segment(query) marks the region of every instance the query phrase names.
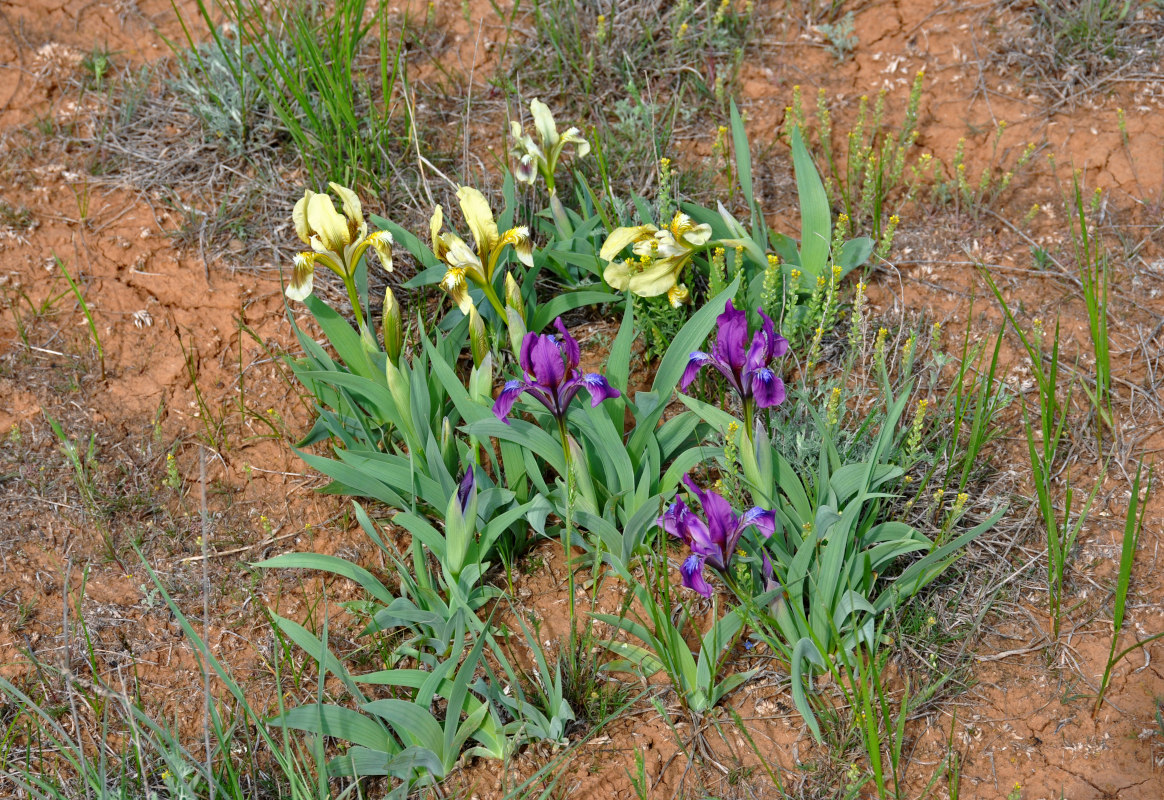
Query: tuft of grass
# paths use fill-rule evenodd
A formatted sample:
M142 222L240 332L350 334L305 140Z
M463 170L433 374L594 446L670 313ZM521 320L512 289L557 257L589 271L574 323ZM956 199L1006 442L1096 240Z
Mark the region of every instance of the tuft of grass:
M1078 172L1073 174L1071 201L1067 203L1072 242L1074 246L1079 280L1083 293L1088 316L1089 330L1095 362L1095 388L1092 392L1085 381L1081 383L1095 411L1097 444L1103 452L1105 429L1114 431L1112 400L1112 380L1108 326L1108 310L1110 275L1109 259L1101 241L1088 224L1083 191ZM1101 198L1098 189L1092 199L1090 211L1095 216Z
M1059 106L1073 101L1081 94L1097 91L1138 67L1154 68L1158 63L1164 23L1159 3L1145 0L1038 0L1021 14L1020 23L1001 38L1003 57L1031 84Z
M1044 29L1051 39L1054 64L1062 69L1077 66L1092 71L1117 58L1121 48L1128 40L1127 21L1134 20L1144 4L1135 0L1038 0L1033 10L1033 22L1036 27Z
M5 201L0 201L0 228L6 229L18 234L31 230L35 222L34 216L30 209L22 205L13 205Z
M1060 402L1058 383L1060 360L1060 327L1057 319L1050 353L1045 365L1042 349L1042 326L1037 324L1029 334L1023 330L992 277L983 267L979 271L995 295L1007 319L1017 334L1029 358L1038 394L1038 429L1032 426L1027 410L1023 407L1022 414L1035 493L1035 499L1047 537L1048 549L1047 582L1049 618L1053 641L1058 641L1062 618L1062 603L1066 567L1079 532L1088 515L1092 503L1106 477L1106 467L1102 468L1095 484L1072 523L1072 508L1077 489L1071 485L1070 473L1063 480L1064 509L1061 520L1055 505L1055 486L1060 467L1059 450L1067 424L1073 384L1068 390L1066 399Z
M230 0L220 5L233 35L218 25L216 7L206 0L197 0L198 13L210 33L212 46L198 50L186 21L182 20L190 52L185 58L182 82L196 112L216 130L233 134L244 144L258 128L261 113L275 119L303 160L314 184L330 180L347 185L384 186L400 148L393 115L395 86L400 75L404 35L391 36L384 12L369 18L367 0L339 0L332 9L315 4L288 3L269 7L258 0ZM368 38L375 42L376 67L365 68L361 60Z
M1114 665L1134 649L1144 646L1158 638L1164 637L1164 633L1153 635L1137 642L1117 654L1117 648L1124 621L1132 568L1144 522L1144 514L1152 488L1153 468L1149 468L1145 490L1142 498L1140 493L1143 474L1143 462L1141 459L1132 483L1130 499L1125 523L1118 577L1114 597L1112 642L1093 710L1093 716L1098 713L1109 685Z
M270 796L309 800L355 796L354 783L330 793L325 774L321 741L293 741L285 730L282 736L269 732L265 711L251 705L224 665L219 661L143 559L143 567L200 658L222 681L234 704L223 703L207 693L206 753L184 745L175 726L151 715L140 700L136 676L118 673L118 681L108 680L81 611L85 580L76 604L77 621L70 620L67 602L64 620L66 642L75 632L85 644L83 662L72 664L67 654L60 665L44 662L31 652L25 652L34 679L12 681L0 677L0 697L4 700L6 734L0 744L0 792L12 792L39 800L74 800L81 798L128 800L145 797L206 798L233 800Z

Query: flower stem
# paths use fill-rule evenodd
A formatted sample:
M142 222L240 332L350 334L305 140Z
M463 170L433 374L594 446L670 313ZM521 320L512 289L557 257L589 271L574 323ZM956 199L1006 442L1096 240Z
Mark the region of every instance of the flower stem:
M743 414L745 421L745 430L748 442L754 446L755 416L754 400L746 397L743 401Z
M366 332L366 327L361 306L355 284L354 278L345 275L344 280L345 287L362 337L371 335Z
M481 284L486 297L502 321L508 326L508 320L504 305L500 300L495 291L490 280Z
M572 654L576 645L577 625L575 607L575 585L573 567L571 563L571 542L572 516L576 488L573 463L569 446L569 437L564 413L557 420L564 458L566 474L566 513L562 536L562 543L568 583L568 604L570 623L569 646Z

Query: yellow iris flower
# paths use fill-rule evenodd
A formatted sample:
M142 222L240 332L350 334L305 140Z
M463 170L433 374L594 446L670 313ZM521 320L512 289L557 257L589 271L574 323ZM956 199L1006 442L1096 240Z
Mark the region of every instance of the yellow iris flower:
M443 231L443 209L438 204L430 220L430 230L434 254L448 266L441 285L464 314L468 315L472 302L468 293L470 282L482 289L500 316L505 319L505 311L493 286L494 273L499 259L506 246L512 246L519 260L527 266L533 267L532 244L528 228L522 226L500 233L486 199L479 191L471 187L462 187L456 192L462 213L473 237L475 248L471 248L454 233Z
M511 137L514 141L512 153L516 160L514 175L515 179L532 185L539 171L543 176L550 192L555 192L555 175L558 162L567 145L573 145L576 157L585 157L590 151L590 146L577 127L571 127L560 134L548 105L535 98L529 106L540 144L524 131L520 123L515 120L510 122Z
M670 292L669 298L674 306L686 300L680 292L671 292L678 284L680 274L693 255L707 245L711 238L712 230L708 224L697 224L685 213L677 213L667 227L660 229L651 224L617 228L610 233L600 251L600 257L609 263L602 276L612 288L646 297L658 296ZM621 260L616 257L629 245L638 258Z
M285 291L287 297L301 302L312 293L315 265L320 264L336 272L349 288L349 295L354 295L354 273L360 259L368 248L372 248L377 254L385 271L393 271L392 247L393 239L388 231L376 231L369 234L359 198L351 189L333 182L328 185L342 203L342 213L337 211L331 195L306 189L303 196L295 205L292 216L297 235L311 247L311 251L299 253L295 258L290 282ZM359 315L358 303L353 302Z

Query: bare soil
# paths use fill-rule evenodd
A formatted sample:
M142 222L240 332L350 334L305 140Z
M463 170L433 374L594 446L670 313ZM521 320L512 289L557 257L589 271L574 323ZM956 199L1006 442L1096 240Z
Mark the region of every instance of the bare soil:
M204 591L210 602L209 639L262 705L270 700L272 639L263 609L301 620L359 595L352 585L307 574L259 573L247 565L288 549L334 553L379 567L342 499L312 492L324 483L298 460L291 445L310 423L310 409L278 361L294 348L275 264L205 259L198 249L174 246L182 215L162 201L99 172L74 133L96 117L103 97L82 62L100 48L120 65L164 58L182 35L168 0L0 0L0 575L0 675L26 678L29 653L48 663L74 667L85 658L79 613L110 684L135 676L147 701L170 719L197 720L200 678L190 649L150 586L135 545L199 625ZM749 50L738 86L755 149L769 154L757 167L760 197L773 227L798 233L788 151L773 142L796 84L810 111L819 87L831 98L836 131L844 131L861 96L887 89L890 113L901 113L915 72L927 70L917 145L949 165L963 136L972 181L990 159L997 121L1009 123L998 152L1010 160L1031 141L1040 151L999 204L979 213L926 204L907 210L888 266L876 273L869 295L882 312L923 311L946 324L946 347L953 353L974 297L974 336L990 337L1002 321L974 266L985 263L1026 319L1062 319L1066 362L1085 376L1090 370L1086 311L1076 284L1057 269L1033 267L1035 244L1071 265L1062 196L1076 167L1088 187L1102 187L1113 255L1112 340L1117 437L1109 473L1071 569L1068 621L1059 646L1050 643L1035 517L1018 500L1012 510L1024 534L976 578L999 592L984 620L950 614L942 624L970 626L971 669L964 692L924 705L909 723L910 796L921 796L952 740L964 760L961 797L1156 800L1164 795L1164 734L1155 717L1164 693L1164 643L1154 642L1121 662L1098 717L1090 709L1111 639L1111 603L1131 470L1139 453L1155 462L1164 446L1164 418L1156 373L1164 342L1164 256L1161 233L1164 181L1164 81L1153 73L1050 93L1004 47L1029 20L1030 4L898 2L857 4L854 52L839 62L818 31L790 19L783 3L756 3L759 32ZM584 744L560 786L560 796L630 798L634 753L643 752L653 797L673 797L701 784L721 796L772 796L746 742L728 726L714 753L744 770L690 763L676 741L690 736L688 722L671 728L645 703ZM804 787L825 761L791 706L786 674L760 655L764 671L731 699L760 749ZM1164 567L1157 561L1164 525L1164 499L1151 499L1133 580L1125 643L1164 630ZM437 3L448 59L483 97L502 27L486 2L472 3L479 27L463 22L459 4ZM537 550L548 568L517 577L517 597L546 621L546 639L565 631L564 571L555 547ZM507 765L473 762L455 779L470 794L490 797L533 773L553 755L530 748ZM1020 492L1027 472L1016 418L994 458ZM1082 486L1102 460L1079 430L1070 471ZM1016 348L1007 346L1012 382L1020 393L1032 389ZM49 418L78 444L83 471L71 467ZM104 360L63 274L66 268L85 298ZM710 135L689 143L693 156L711 156ZM1042 206L1028 228L1018 224L1034 202ZM167 454L173 454L180 482L168 481ZM932 790L946 797L945 777ZM342 624L332 644L342 651Z

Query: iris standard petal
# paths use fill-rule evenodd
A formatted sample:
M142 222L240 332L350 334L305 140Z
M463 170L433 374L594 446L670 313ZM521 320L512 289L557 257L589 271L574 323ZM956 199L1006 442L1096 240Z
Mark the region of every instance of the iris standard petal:
M771 318L762 310L758 309L758 313L762 320L761 332L765 335L767 342L767 357L770 359L781 357L788 352L789 344L786 338L776 332L775 324Z
M304 243L310 244L312 232L307 221L307 206L311 198L315 193L309 189L304 189L304 196L297 201L293 209L293 223L297 234Z
M725 311L717 319L718 330L715 344L711 353L716 359L736 372L742 369L745 363L745 344L747 340L748 330L746 313L733 307L732 301L728 301Z
M680 568L683 585L706 598L710 598L714 594L713 587L702 577L704 559L698 555L690 555L683 563Z
M705 492L702 500L704 515L707 520L711 541L718 546L718 563L712 558L714 566L723 570L734 551L738 535L738 517L727 500L717 493L709 490Z
M498 229L487 200L481 192L472 187L461 186L456 193L464 217L474 238L478 253L483 258L487 258L497 245L499 237Z
M788 343L786 339L775 331L774 322L761 310L757 310L762 320L761 328L754 334L747 353L745 370L754 370L764 367L769 367L774 359L785 354L788 349Z
M682 481L699 500L707 522L709 548L707 553L713 560L716 567L722 569L731 555L731 550L724 547L730 534L738 524L738 518L728 501L713 490L702 491L686 473Z
M562 385L566 377L567 372L562 350L560 345L553 336L545 335L537 335L529 348L528 359L531 369L529 374L539 386L555 393ZM526 341L530 339L527 334Z
M348 219L352 228L357 230L366 225L362 211L362 205L357 194L350 189L335 182L330 182L329 187L341 198L343 213Z
M532 332L527 332L523 337L519 353L519 364L527 378L534 378L534 371L530 356L534 343L538 340L539 335Z
M750 378L750 389L758 408L769 408L777 406L783 403L786 397L786 391L783 381L770 369L765 367L752 372Z
M433 213L430 219L430 233L432 249L438 260L444 261L448 249L441 235L441 230L443 226L443 206L437 205L434 209Z
M330 196L318 192L309 198L306 205L306 217L308 226L326 249L336 253L342 253L344 249L351 241L351 234L345 217L336 211Z
M484 273L481 263L476 254L463 240L451 233L445 233L441 235L441 239L446 248L446 262L450 265L465 270L468 277L479 283L484 283Z
M511 380L506 383L496 399L493 408L493 412L498 419L508 424L508 417L511 412L512 408L519 396L530 388L529 384L518 380Z
M565 356L567 373L577 368L580 362L580 350L577 342L570 334L559 317L555 319L554 324L560 336L559 343Z
M538 99L531 100L530 108L535 127L542 141L542 146L548 150L555 146L560 139L552 113L547 105Z

